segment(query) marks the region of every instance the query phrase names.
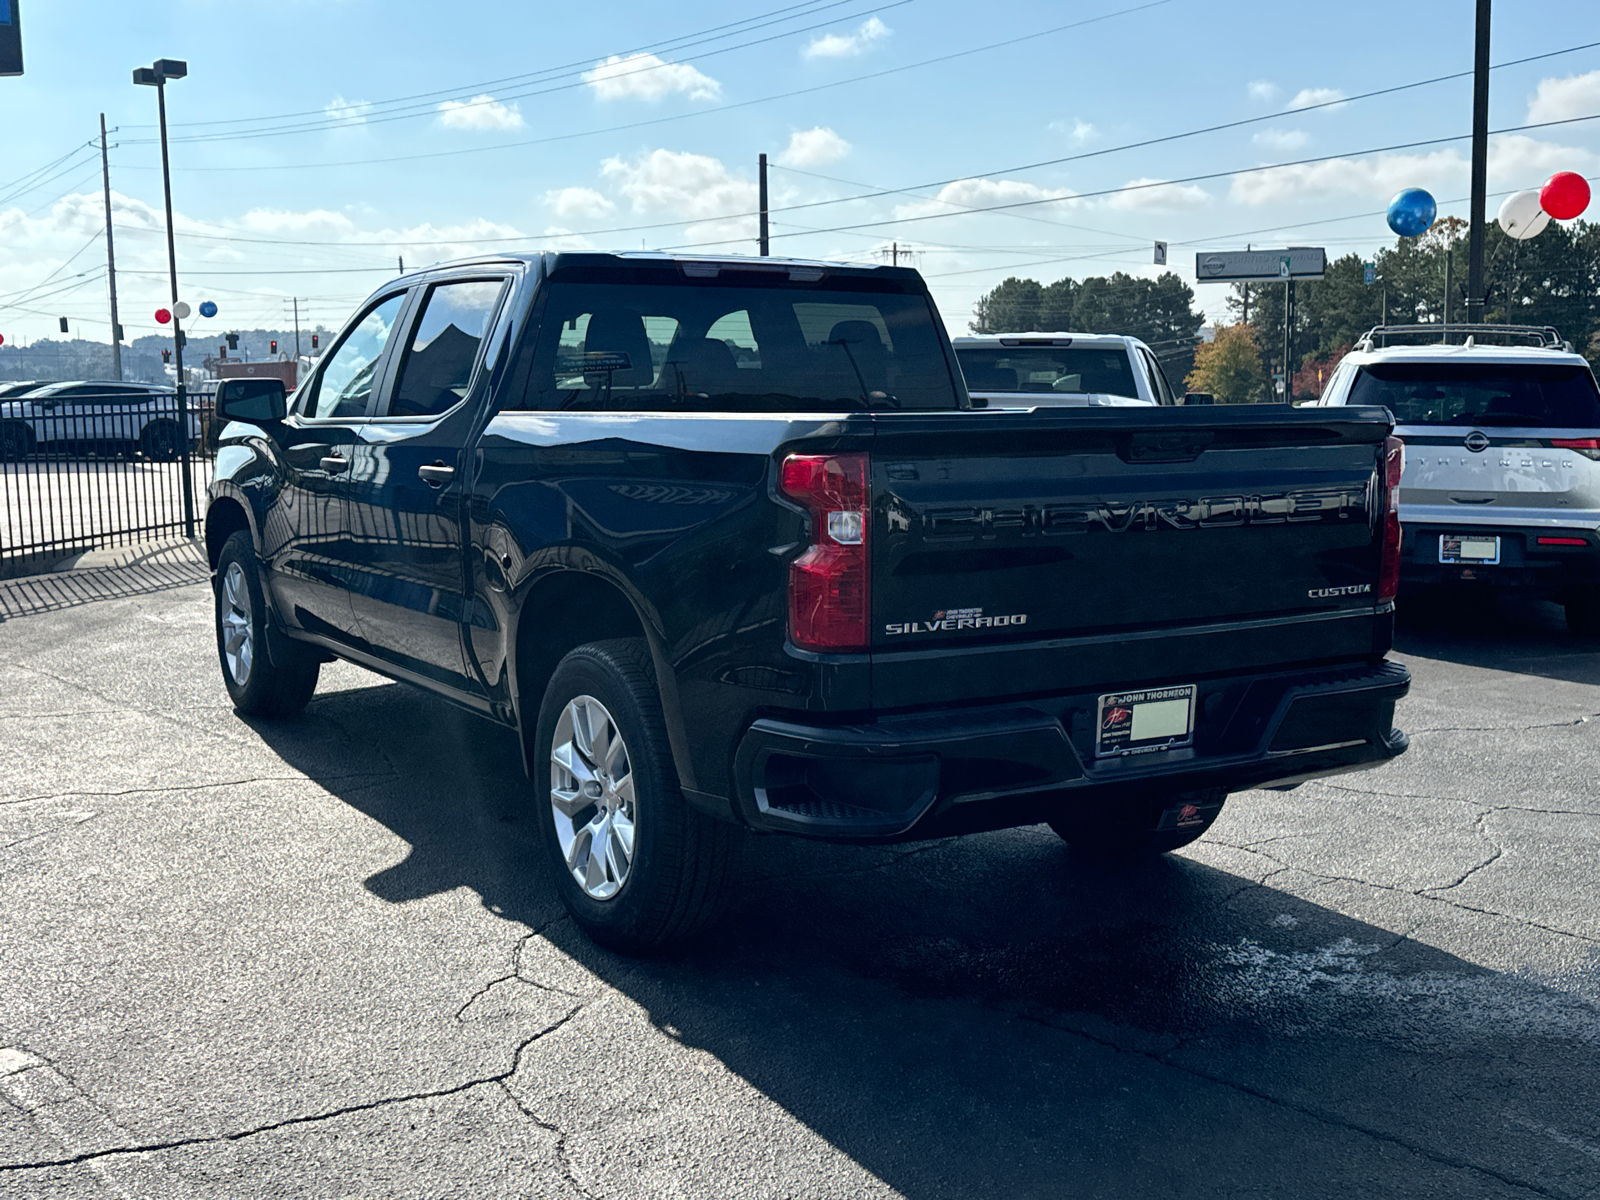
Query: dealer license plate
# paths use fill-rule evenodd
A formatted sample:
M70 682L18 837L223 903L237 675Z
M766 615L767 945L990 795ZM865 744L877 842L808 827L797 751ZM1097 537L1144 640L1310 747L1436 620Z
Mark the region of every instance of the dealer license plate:
M1500 559L1500 538L1496 536L1480 536L1440 534L1439 561L1443 564L1497 564Z
M1163 751L1189 745L1192 741L1197 685L1182 685L1129 692L1106 694L1099 697L1096 749L1096 757L1117 756Z

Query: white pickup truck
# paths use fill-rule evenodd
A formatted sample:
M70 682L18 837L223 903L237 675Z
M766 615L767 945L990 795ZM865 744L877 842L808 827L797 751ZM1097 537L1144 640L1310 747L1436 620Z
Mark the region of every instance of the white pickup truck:
M1182 403L1182 393L1174 393L1150 348L1136 338L1119 335L1060 332L973 335L953 337L952 342L975 406L995 408L1168 406Z

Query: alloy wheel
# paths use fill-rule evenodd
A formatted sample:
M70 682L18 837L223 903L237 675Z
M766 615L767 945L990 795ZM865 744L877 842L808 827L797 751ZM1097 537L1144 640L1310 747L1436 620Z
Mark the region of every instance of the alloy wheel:
M552 738L550 801L559 846L572 877L590 898L603 901L613 898L627 881L633 862L636 826L636 795L630 755L612 714L595 697L584 695L573 698L563 709Z
M223 579L223 610L220 616L224 656L228 670L235 684L242 688L248 684L253 662L252 606L247 578L241 564L235 561L229 564Z

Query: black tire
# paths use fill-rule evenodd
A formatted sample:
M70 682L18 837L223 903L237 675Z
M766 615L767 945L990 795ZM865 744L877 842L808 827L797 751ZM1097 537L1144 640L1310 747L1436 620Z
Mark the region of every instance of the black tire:
M267 614L253 542L248 531L237 531L226 540L219 558L214 583L217 644L224 683L237 713L246 717L280 718L298 715L314 694L320 672L320 660L311 652L301 652L295 647L287 663L274 663L267 647ZM242 673L238 668L240 643L229 641L241 627L248 628L248 662ZM250 605L246 613L230 600L230 588L242 584Z
M682 795L669 746L652 659L644 639L616 639L582 645L565 656L553 673L538 713L535 737L534 801L542 848L562 899L577 924L594 941L620 952L639 953L665 949L690 939L715 917L728 875L738 829L693 810ZM583 696L598 701L622 738L631 785L632 853L615 893L606 898L595 898L580 884L562 848L553 802L553 743L567 706ZM597 806L567 816L573 824L600 811ZM591 857L574 836L573 848L586 864ZM615 882L609 858L600 867L605 876Z
M31 430L24 424L13 422L0 424L0 461L7 462L21 461L33 452L35 447L35 438Z
M182 437L178 425L170 420L156 420L146 426L140 437L140 447L146 458L155 461L169 462L178 459L181 453Z
M1053 830L1068 843L1072 856L1080 861L1098 864L1128 864L1175 851L1196 841L1211 828L1223 808L1227 793L1220 789L1207 789L1125 804L1100 814L1057 817L1049 822Z
M1585 638L1600 638L1600 588L1587 588L1568 597L1564 605L1566 622L1569 630L1574 635Z

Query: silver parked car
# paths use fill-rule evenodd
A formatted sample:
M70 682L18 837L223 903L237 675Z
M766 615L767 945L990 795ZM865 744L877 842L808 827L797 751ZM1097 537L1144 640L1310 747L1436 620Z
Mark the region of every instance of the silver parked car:
M1076 407L1137 407L1180 403L1150 349L1136 338L1119 335L1060 332L960 335L951 339L971 397L982 406L993 408Z
M149 460L170 461L179 457L183 439L175 394L169 389L147 384L82 381L46 384L0 399L0 461L16 461L35 453L139 453ZM187 405L190 445L200 434L200 411L193 396Z
M1407 453L1398 502L1403 529L1402 584L1408 587L1448 585L1514 589L1564 603L1569 629L1584 636L1600 636L1600 393L1588 363L1552 329L1503 325L1375 327L1341 362L1316 405L1383 405L1392 412ZM1391 341L1420 335L1460 344L1390 345ZM1478 343L1508 340L1522 345Z

